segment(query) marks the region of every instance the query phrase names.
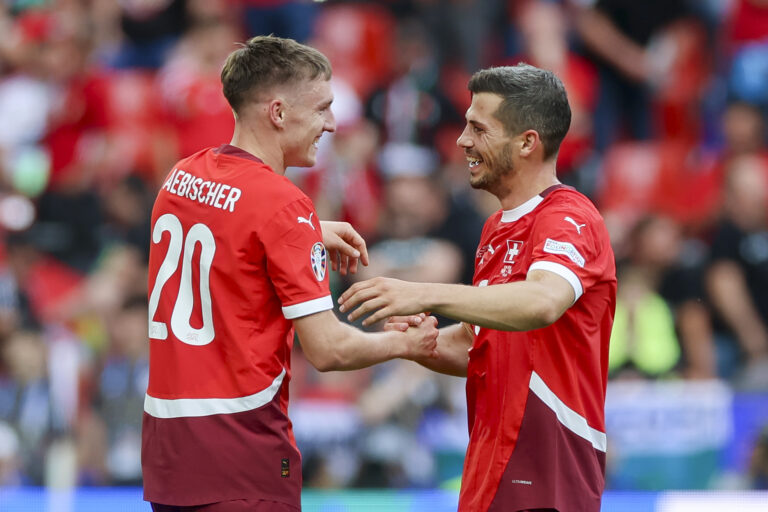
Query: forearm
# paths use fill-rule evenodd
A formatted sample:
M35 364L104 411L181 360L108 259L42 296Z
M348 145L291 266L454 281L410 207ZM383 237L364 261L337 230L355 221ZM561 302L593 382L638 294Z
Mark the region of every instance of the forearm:
M688 300L679 306L677 313L680 339L688 363L687 368L687 377L697 379L708 379L713 378L717 375L713 336L709 313L706 308L701 302L694 300Z
M588 48L614 66L627 76L636 80L642 80L644 74L643 70L647 60L644 48L621 32L611 20L604 14L594 9L585 9L576 17L576 27L583 41Z
M309 361L320 371L351 370L363 368L406 355L405 333L399 332L366 333L349 325L337 322L333 313L329 311L294 321L302 348ZM326 320L326 315L334 316L333 322Z
M472 336L468 330L470 328L462 323L449 326L441 329L438 339L437 357L429 358L420 358L416 360L417 363L433 371L444 374L461 377L466 377L467 373L468 359L468 351L472 343Z
M425 310L445 316L456 320L483 327L507 331L522 331L540 328L551 324L565 311L557 306L557 300L548 288L541 283L530 281L520 281L511 283L484 287L458 285L432 284L424 285L420 290Z
M765 354L768 350L768 333L764 324L754 306L749 295L746 282L743 274L735 264L728 262L723 262L715 265L710 271L708 278L709 291L715 308L736 335L743 349L751 356L759 356Z

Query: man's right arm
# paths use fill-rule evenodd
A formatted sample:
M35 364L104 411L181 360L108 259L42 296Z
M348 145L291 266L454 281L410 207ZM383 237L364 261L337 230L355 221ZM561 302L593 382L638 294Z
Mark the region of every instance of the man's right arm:
M364 332L354 327L340 322L332 311L329 310L294 319L293 323L300 340L304 354L312 365L322 371L359 369L396 358L402 358L414 360L427 360L436 355L435 349L438 332L435 319L431 318L405 331L389 331L374 333Z

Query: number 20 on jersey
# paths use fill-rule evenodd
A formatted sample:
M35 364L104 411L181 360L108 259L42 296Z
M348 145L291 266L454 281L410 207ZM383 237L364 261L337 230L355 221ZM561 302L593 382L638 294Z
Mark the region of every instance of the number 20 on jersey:
M153 228L152 239L153 244L159 244L165 232L170 234L168 249L155 277L155 283L150 295L149 304L149 335L151 339L164 340L168 338L168 324L154 320L165 285L178 269L181 260L181 272L179 288L173 306L170 324L171 331L177 339L189 345L202 346L211 343L215 336L210 289L210 271L216 250L216 243L212 232L209 227L202 223L195 224L185 233L180 221L175 215L168 213L158 218ZM191 327L191 319L194 303L192 271L192 259L197 244L201 245L199 268L199 293L202 315L202 328ZM172 289L165 292L172 293Z

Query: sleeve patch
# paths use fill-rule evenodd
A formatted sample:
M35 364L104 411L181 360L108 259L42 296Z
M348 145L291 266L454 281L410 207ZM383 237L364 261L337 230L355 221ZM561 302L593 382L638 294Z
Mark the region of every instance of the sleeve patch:
M563 242L554 240L547 238L542 251L552 254L561 254L566 256L578 266L583 268L585 264L585 259L579 252L574 245L568 242Z

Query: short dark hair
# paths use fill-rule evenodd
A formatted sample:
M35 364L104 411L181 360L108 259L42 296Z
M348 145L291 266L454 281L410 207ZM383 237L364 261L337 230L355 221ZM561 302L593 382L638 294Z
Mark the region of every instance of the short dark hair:
M286 84L300 80L312 80L322 77L329 81L332 72L330 62L322 53L313 48L289 39L272 36L257 36L250 39L229 55L223 67L221 74L223 93L235 113L246 103L254 99L255 95L274 86Z
M523 63L512 66L494 67L477 71L469 81L468 88L472 94L485 92L500 95L503 99L494 116L501 121L507 133L517 135L528 129L532 129L538 132L543 144L545 160L555 155L570 126L571 112L564 86L554 73Z

